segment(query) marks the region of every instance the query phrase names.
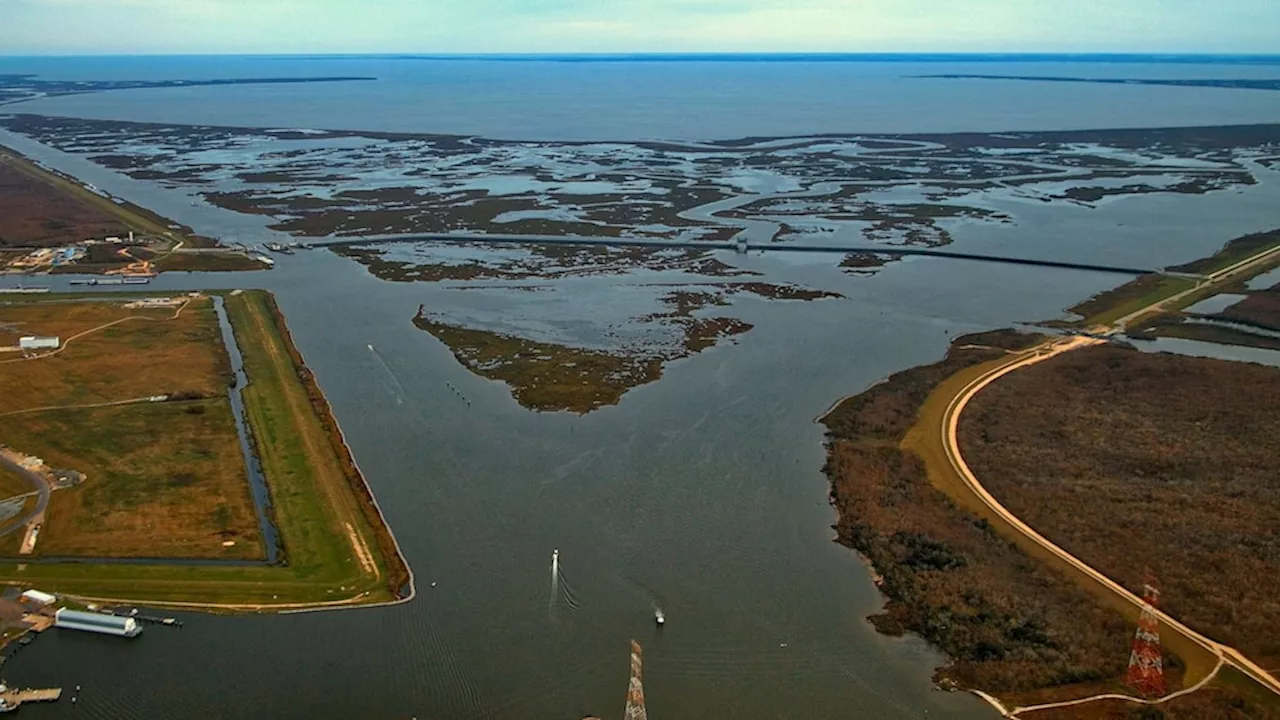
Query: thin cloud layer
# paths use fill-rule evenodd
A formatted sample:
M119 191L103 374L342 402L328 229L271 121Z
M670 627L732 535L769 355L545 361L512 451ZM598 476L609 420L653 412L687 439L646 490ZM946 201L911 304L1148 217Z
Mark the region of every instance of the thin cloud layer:
M0 0L0 52L11 54L158 52L633 52L800 51L881 52L944 51L973 52L1275 52L1280 46L1280 2L1265 0L853 0Z

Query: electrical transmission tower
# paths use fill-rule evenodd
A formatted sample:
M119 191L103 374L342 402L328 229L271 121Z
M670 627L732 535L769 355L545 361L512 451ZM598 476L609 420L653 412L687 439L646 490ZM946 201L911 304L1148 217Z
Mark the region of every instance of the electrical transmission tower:
M636 641L631 640L631 672L627 695L625 714L625 720L647 720L641 677L642 668L641 647Z
M1165 692L1165 683L1162 662L1162 651L1159 638L1158 621L1154 611L1159 599L1159 591L1154 577L1149 572L1144 583L1143 596L1144 604L1133 643L1126 678L1126 684L1145 696L1162 696Z

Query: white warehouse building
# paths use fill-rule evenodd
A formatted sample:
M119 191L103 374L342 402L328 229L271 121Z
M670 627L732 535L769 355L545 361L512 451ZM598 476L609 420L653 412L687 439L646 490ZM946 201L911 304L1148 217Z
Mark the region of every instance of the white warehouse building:
M123 617L102 613L86 612L62 608L55 613L55 627L65 628L107 634L124 637L133 637L139 634L142 628L134 617Z
M30 589L21 594L21 598L28 602L43 606L54 603L58 599L54 595L34 589Z
M19 338L19 346L21 350L57 349L60 345L60 338L56 337L24 336Z

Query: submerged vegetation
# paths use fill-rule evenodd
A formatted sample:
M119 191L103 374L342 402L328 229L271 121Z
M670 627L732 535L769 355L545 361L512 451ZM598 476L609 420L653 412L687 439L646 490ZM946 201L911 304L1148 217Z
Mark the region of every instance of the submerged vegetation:
M500 333L448 325L420 315L412 320L418 328L429 332L451 349L458 361L477 374L507 383L519 404L532 409L547 411L566 410L585 414L602 406L616 404L630 388L659 379L662 360L656 357L639 358L602 351L539 342Z
M753 328L750 323L729 316L698 314L706 308L730 306L729 298L741 295L776 301L808 301L843 297L835 293L791 285L756 282L716 282L701 284L645 285L647 289L661 294L655 299L665 310L627 319L627 325L652 331L646 341L616 342L607 345L589 346L524 337L514 333L452 323L422 308L412 321L449 347L459 362L478 375L507 383L519 404L532 410L586 413L618 402L629 389L658 380L667 362L694 355ZM611 336L612 326L602 334Z

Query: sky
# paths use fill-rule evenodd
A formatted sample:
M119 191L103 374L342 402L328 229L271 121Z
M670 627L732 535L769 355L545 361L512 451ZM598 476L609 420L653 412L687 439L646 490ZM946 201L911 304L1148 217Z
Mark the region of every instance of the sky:
M1021 52L1280 53L1280 0L0 0L0 54L269 53L529 53L624 52Z

